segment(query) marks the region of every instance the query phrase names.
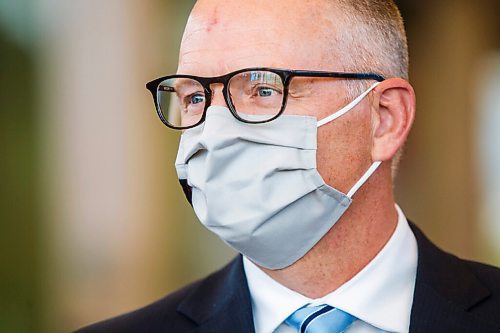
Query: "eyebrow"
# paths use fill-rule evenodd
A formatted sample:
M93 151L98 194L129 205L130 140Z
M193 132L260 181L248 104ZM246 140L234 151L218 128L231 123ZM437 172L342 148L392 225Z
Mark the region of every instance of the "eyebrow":
M172 88L171 92L176 92L179 96L183 91L193 87L199 89L203 90L203 87L194 81L190 79L184 78L180 78L175 81L175 87L172 87Z

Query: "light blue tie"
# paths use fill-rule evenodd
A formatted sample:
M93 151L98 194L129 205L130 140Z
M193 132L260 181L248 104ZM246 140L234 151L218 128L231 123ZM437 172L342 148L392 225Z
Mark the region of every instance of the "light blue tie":
M307 307L309 306L303 307L297 310L285 320L286 324L296 329L298 333L343 333L356 319L356 318L341 310L327 305L319 305L321 306Z

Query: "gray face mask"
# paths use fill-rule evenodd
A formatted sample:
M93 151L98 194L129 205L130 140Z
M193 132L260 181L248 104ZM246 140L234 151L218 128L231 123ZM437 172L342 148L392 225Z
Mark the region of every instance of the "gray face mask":
M227 108L214 106L208 109L206 119L202 125L185 131L181 138L176 164L179 180L185 180L192 189L192 205L201 222L230 246L257 264L270 269L279 269L289 266L301 258L329 231L351 204L351 198L381 163L376 161L346 195L326 184L316 169L317 128L341 116L353 108L374 88L375 84L343 109L320 121L308 116L284 115L268 123L250 125L236 120Z

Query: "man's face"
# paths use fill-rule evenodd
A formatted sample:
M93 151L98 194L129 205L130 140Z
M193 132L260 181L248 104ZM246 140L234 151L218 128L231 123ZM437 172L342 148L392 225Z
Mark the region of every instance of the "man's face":
M233 1L225 0L199 0L192 12L186 27L180 50L178 73L202 76L219 76L239 69L253 67L266 67L292 69L339 71L349 70L342 67L339 59L332 55L335 49L336 19L336 9L326 1L286 0L265 1L261 0ZM371 116L368 98L352 111L334 121L318 129L317 169L328 184L346 193L371 164L370 152L371 148ZM342 84L330 80L302 78L292 82L285 114L290 114L314 116L319 120L342 108L346 103L346 92ZM214 95L211 104L226 106L221 92L222 87L213 85Z

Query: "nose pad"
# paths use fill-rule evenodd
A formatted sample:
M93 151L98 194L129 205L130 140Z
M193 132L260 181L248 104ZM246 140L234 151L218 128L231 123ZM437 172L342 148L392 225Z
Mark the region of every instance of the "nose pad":
M228 108L228 106L225 100L223 93L223 84L219 83L215 83L210 86L211 92L211 102L210 106L220 106Z

